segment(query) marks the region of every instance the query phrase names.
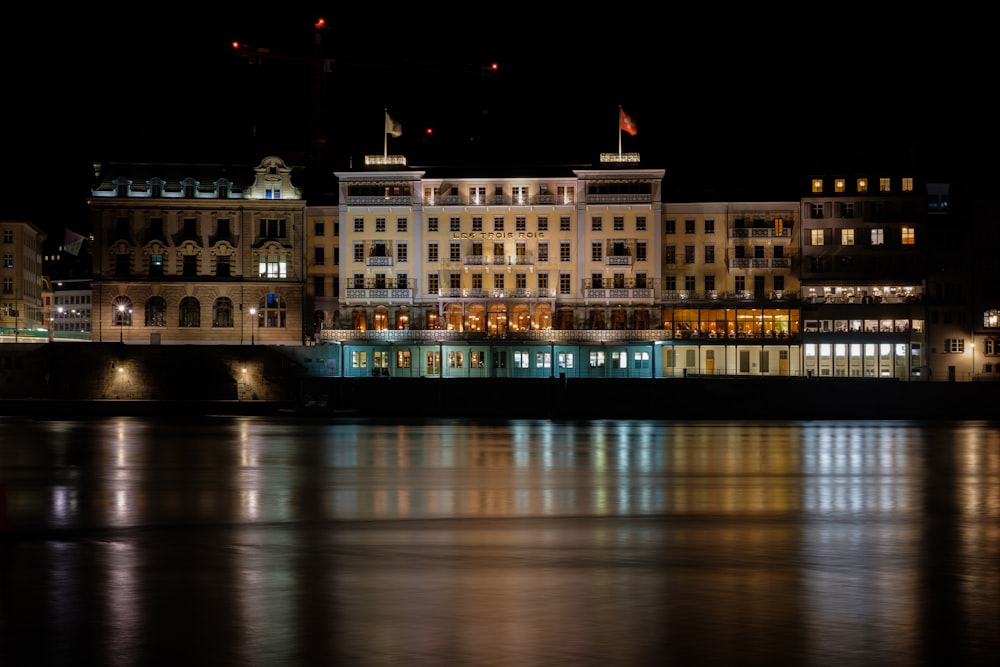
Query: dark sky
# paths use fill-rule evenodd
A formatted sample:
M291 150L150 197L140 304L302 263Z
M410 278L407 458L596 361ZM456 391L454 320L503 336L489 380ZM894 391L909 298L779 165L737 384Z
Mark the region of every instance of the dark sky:
M305 161L311 110L321 104L327 163L332 171L383 149L383 108L403 124L403 137L389 140L389 152L407 155L410 164L594 163L600 153L618 150L617 110L620 104L639 124L637 137L622 136L622 150L640 152L645 164L666 168L669 174L703 174L733 163L794 164L822 153L874 146L881 150L932 146L963 147L996 145L990 86L996 59L976 22L950 16L893 16L812 17L804 23L791 16L744 10L605 7L599 15L581 5L495 7L489 16L462 4L399 8L376 2L345 10L342 3L298 3L288 12L156 4L156 9L135 3L65 10L25 8L19 21L4 21L0 56L6 71L3 138L4 170L0 218L27 217L48 228L79 227L93 159L216 161L229 160L235 147L253 161L273 152L292 162ZM323 55L335 61L318 102L310 84L308 60L315 53L313 23L322 15L330 27L321 33ZM233 53L233 39L287 58L251 65ZM66 197L54 198L43 190L58 181L67 184ZM35 185L25 190L16 175L26 173ZM486 76L479 68L497 62L498 73Z

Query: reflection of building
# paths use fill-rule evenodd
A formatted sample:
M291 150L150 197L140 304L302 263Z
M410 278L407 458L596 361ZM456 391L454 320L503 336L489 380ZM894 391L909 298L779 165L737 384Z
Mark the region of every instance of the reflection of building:
M97 184L88 203L93 213L93 340L153 343L249 343L253 337L259 343L302 344L302 289L305 271L301 261L305 203L291 179L291 169L278 157L266 157L258 166L100 164Z
M38 330L44 326L44 311L42 293L42 245L47 235L32 222L0 220L0 331L14 335L14 330Z

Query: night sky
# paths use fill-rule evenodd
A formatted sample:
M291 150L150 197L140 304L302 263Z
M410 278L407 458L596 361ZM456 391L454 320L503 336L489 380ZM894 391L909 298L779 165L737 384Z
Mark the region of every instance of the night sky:
M461 3L404 9L375 3L345 10L340 3L291 3L298 7L286 13L257 12L248 5L229 11L182 6L111 5L62 13L26 9L19 21L5 21L2 30L7 93L4 104L2 218L26 217L53 231L86 225L84 200L89 193L90 163L95 160L254 161L273 153L296 165L308 159L309 109L316 104L309 78L317 17L326 18L322 52L335 63L325 78L321 131L327 138L324 161L331 171L383 150L384 108L403 125L403 136L389 140L389 153L406 155L410 165L473 164L589 164L618 148L617 112L620 105L638 122L638 136L622 136L622 148L686 183L751 165L800 173L806 163L833 152L947 149L950 154L983 153L997 145L990 76L980 79L997 61L973 20L943 15L825 17L804 23L759 11L643 9L638 5L609 5L599 14L583 6L495 7L490 15ZM251 66L231 48L235 40L285 58ZM57 180L67 184L65 197L45 196L46 207L38 208L38 197ZM34 173L28 191L10 175ZM481 68L498 63L496 74L484 74Z

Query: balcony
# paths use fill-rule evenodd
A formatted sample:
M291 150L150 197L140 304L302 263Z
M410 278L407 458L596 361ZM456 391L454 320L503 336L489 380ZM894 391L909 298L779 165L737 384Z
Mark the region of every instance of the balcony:
M556 292L554 288L540 288L536 289L526 288L513 288L507 289L495 288L491 289L481 288L440 288L437 295L442 298L500 299L516 299L555 298Z
M412 195L394 195L390 196L370 195L349 195L346 197L348 206L409 206L412 202Z
M798 295L782 290L773 290L764 294L757 294L749 290L742 290L727 292L716 290L711 290L704 292L698 292L691 290L664 290L660 301L667 302L676 302L693 301L697 302L710 301L714 302L727 301L741 301L766 302L777 301L790 302L799 300Z
M535 264L534 256L529 254L518 254L509 256L497 255L468 255L463 257L463 264L466 266L498 266L502 267L511 266L531 266Z
M588 299L616 301L625 301L645 303L652 303L653 299L653 288L629 288L625 287L617 288L613 287L609 288L604 287L600 288L589 287L584 289L584 298Z
M365 262L366 266L371 267L391 267L393 263L392 261L392 257L387 255L375 255L366 257Z
M790 239L791 234L791 230L787 228L776 230L772 227L748 228L729 228L729 238L781 238Z
M637 193L595 194L591 193L586 195L586 203L628 204L631 203L648 204L652 203L653 198L651 193Z
M389 287L370 287L366 288L347 288L345 295L345 303L370 302L379 302L395 304L408 304L413 302L413 289L409 288Z

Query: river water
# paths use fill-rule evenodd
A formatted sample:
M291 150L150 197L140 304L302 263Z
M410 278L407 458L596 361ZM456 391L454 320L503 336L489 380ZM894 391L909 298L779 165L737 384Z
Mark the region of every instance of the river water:
M353 667L409 665L733 665L993 665L1000 652L1000 425L987 422L857 422L475 421L324 421L222 416L187 420L101 418L65 421L0 418L0 664L7 665L349 665Z

